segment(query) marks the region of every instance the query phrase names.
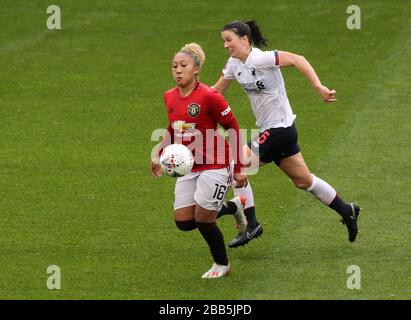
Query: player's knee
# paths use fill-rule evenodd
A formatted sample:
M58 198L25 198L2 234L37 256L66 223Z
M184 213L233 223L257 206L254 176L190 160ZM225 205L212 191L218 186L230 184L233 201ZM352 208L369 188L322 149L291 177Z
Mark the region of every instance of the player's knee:
M180 221L176 220L175 221L177 228L183 231L190 231L196 228L197 228L197 226L195 220Z
M299 179L294 179L293 182L294 184L297 188L305 190L311 186L311 180L307 178L301 178Z

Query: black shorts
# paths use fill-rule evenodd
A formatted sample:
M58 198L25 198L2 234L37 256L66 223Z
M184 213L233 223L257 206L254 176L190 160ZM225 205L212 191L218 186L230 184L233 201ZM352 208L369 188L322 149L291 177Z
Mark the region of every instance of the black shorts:
M267 163L274 162L278 167L281 159L294 155L301 151L300 147L297 142L298 138L297 130L294 124L292 126L285 128L274 128L268 129L261 133L253 140L247 143L254 154L258 155L261 161Z

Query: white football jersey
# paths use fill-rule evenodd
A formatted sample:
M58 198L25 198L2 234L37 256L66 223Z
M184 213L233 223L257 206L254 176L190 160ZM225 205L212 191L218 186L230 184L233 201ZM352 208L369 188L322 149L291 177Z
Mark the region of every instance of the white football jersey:
M253 47L244 65L239 59L230 57L227 62L223 70L223 78L231 80L235 79L242 87L246 93L251 103L252 108L256 118L256 124L261 132L271 128L284 127L288 127L292 125L296 117L292 110L287 96L284 82L279 65L278 51L263 51L257 48Z

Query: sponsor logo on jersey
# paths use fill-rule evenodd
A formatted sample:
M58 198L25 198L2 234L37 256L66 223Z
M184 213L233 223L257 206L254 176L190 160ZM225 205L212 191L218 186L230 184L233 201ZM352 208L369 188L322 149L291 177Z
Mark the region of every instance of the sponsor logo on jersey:
M172 124L172 128L175 130L183 131L191 129L195 129L196 123L186 123L185 121L177 120L179 121L174 121Z
M242 87L247 91L256 91L261 92L261 91L266 89L264 84L260 79L259 81L253 82L239 82Z
M185 121L179 120L178 121L174 121L171 126L175 131L174 132L176 138L180 138L189 139L198 135L201 134L201 131L195 129L196 125L196 123L186 123Z
M221 114L222 116L226 116L231 110L230 106L228 106L225 110L221 112Z
M191 103L188 107L187 111L188 113L191 117L195 117L199 115L200 111L200 105L196 103Z
M265 89L265 87L262 81L258 81L257 80L256 85L259 91L261 91Z

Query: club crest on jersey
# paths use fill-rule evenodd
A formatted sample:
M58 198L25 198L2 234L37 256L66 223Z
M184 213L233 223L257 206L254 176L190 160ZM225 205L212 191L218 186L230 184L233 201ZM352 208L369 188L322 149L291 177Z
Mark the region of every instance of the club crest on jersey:
M196 103L190 103L192 104L188 105L188 110L187 108L188 113L191 117L195 117L199 115L200 111L200 105Z

